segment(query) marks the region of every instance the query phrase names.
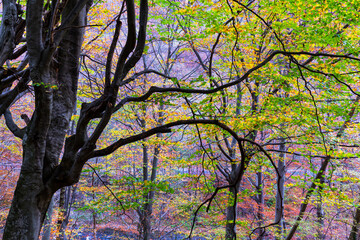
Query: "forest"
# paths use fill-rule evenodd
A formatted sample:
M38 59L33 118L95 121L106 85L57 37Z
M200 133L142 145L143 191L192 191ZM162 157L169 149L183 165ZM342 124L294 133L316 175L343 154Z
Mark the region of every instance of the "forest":
M1 0L0 8L0 238L7 240L125 239L158 240L192 239L196 240L219 239L230 240L241 239L276 240L305 239L334 240L360 240L360 114L360 0L111 0Z

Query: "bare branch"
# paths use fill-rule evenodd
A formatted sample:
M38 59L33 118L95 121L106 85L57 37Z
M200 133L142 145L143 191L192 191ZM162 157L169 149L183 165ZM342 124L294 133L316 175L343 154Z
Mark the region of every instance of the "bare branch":
M10 111L11 110L6 110L4 114L5 119L6 123L6 124L8 128L14 135L15 136L21 139L23 139L24 133L25 135L26 128L24 128L20 129L13 120L12 115Z

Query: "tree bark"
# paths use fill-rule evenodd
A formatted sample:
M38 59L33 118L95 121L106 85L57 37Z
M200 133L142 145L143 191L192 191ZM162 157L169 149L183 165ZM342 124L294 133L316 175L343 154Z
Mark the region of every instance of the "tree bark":
M50 240L51 232L52 219L53 211L54 202L54 198L52 198L52 199L49 206L46 216L44 224L44 226L42 240Z
M15 47L15 31L17 16L17 10L16 1L14 0L3 0L2 2L3 6L2 19L0 29L0 66L2 66L9 57L12 54Z
M351 232L350 232L348 240L358 240L358 233L360 218L360 212L357 207L355 214L355 215L353 219L353 223L352 225Z
M276 235L276 239L278 240L283 239L284 223L284 198L285 190L284 192L285 175L286 171L285 166L285 156L284 151L286 150L285 148L284 139L280 139L280 144L279 149L281 152L279 156L278 164L277 169L278 167L279 174L277 182L276 202L275 215L275 223L277 223L276 228L277 228Z
M50 47L46 48L42 42L42 1L32 0L27 2L27 39L30 62L30 77L35 85L35 110L23 139L23 162L4 232L4 239L37 239L39 235L48 207L53 195L62 185L49 186L47 182L57 165L75 102L77 82L79 70L79 59L84 29L75 26L83 26L86 22L86 10L84 6L72 24L76 27L65 30L64 36L59 46L57 56L57 63L51 61L52 54L46 55L51 51ZM64 20L78 1L69 1L63 13ZM59 87L54 91L50 87L55 84Z
M318 200L316 212L317 218L317 224L318 222L317 231L317 238L320 240L321 240L325 239L324 230L324 214L323 203L322 194L323 188L322 184L324 184L325 180L325 179L324 175L320 177L320 181L319 182L320 184L318 188L318 197L317 195Z
M257 174L256 172L257 184L256 182L257 198L258 210L257 214L259 231L259 235L258 239L261 240L263 239L263 231L264 231L261 227L264 223L264 199L263 182L263 178L261 170L261 166L260 169L260 170Z
M230 187L229 190L229 196L228 198L229 204L226 209L226 214L225 239L228 240L232 240L236 239L236 206L237 204L235 200L235 196L237 195L238 191L237 186L235 187Z
M150 189L145 189L143 194L144 204L140 207L139 211L140 223L140 233L141 239L146 240L150 240L151 234L151 219L153 208L153 203L155 194L154 187L150 185ZM160 145L155 146L152 163L151 174L149 179L149 164L148 147L145 145L143 145L143 181L149 181L151 184L155 182L157 174L157 168L160 150ZM157 134L157 138L161 138L161 133ZM162 114L160 114L160 119L162 118ZM161 120L158 122L162 122L162 119ZM160 107L162 111L162 107L160 106ZM146 126L141 126L144 127Z

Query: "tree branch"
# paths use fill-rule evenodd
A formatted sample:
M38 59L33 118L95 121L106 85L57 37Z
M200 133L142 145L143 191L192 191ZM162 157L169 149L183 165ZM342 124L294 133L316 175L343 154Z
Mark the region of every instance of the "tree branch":
M6 125L8 128L14 135L15 136L21 139L23 139L24 133L25 135L26 127L21 129L17 126L13 120L11 112L7 109L4 114L5 120L6 121Z

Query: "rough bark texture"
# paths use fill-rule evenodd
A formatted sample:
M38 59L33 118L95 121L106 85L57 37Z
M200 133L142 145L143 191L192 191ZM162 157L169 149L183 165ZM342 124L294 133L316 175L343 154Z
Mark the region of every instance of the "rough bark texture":
M57 0L51 0L49 9L44 10L44 0L28 0L26 8L26 46L27 56L18 72L10 76L10 84L20 77L21 79L16 87L7 93L2 94L2 89L6 85L2 75L0 85L0 99L4 99L0 105L0 114L5 113L13 101L27 84L31 80L34 86L35 109L32 117L24 131L18 128L11 119L11 114L7 113L7 123L13 133L23 140L23 162L12 204L7 220L4 232L4 239L37 239L49 205L53 195L58 189L75 184L79 180L83 166L91 158L98 156L103 156L111 153L121 146L161 132L169 132L168 127L159 127L147 133L122 141L120 145L110 146L111 151L95 150L97 141L103 132L115 110L119 88L127 74L140 59L145 46L148 9L148 0L140 0L138 32L136 28L136 19L135 4L133 0L126 0L127 30L127 42L122 49L113 78L108 73L103 95L91 102L82 104L79 119L75 133L65 139L65 134L69 127L70 118L75 106L79 69L79 60L87 13L92 3L92 0L67 0L65 5ZM117 37L120 31L121 22L117 21L112 46L109 51L106 67L106 72L111 73L113 54L117 44ZM91 134L87 133L90 120L100 118L99 123ZM125 97L120 107L133 100ZM22 34L21 27L14 31ZM59 165L59 160L62 149L64 151ZM7 0L5 4L15 3ZM29 68L22 71L28 63ZM0 45L1 51L5 48Z
M143 199L144 203L140 208L138 211L139 215L140 225L139 225L140 238L146 240L150 239L151 227L150 216L151 218L152 204L152 203L148 202L153 200L148 198L150 193L146 190L148 189L144 189ZM142 146L143 150L143 182L148 181L149 181L149 170L148 172L149 164L148 147L145 145Z
M46 92L36 88L35 90L36 96L35 101L36 109L23 140L23 163L21 168L20 175L17 185L9 214L7 220L4 233L4 239L37 239L49 204L51 200L52 194L50 191L44 191L44 186L42 176L43 159L45 154L46 138L47 131L50 124L50 114L52 106L52 96L51 92ZM49 82L50 77L47 69L42 69L46 71L41 72L39 68L35 68L32 72L31 76L34 82Z
M59 63L58 69L55 64L51 64L47 53L51 51L51 46L44 48L42 41L42 23L41 19L42 7L42 1L28 1L27 8L27 31L31 31L27 38L30 61L30 77L35 85L35 111L23 139L23 162L12 204L7 220L4 233L4 239L37 239L41 229L52 195L59 189L47 186L47 181L58 161L76 98L76 90L79 65L78 65L83 33L83 28L71 28L64 33L63 41L61 41L57 59ZM85 7L78 15L72 23L76 25L85 25L86 12ZM75 1L70 1L64 12L63 18L71 11ZM53 92L49 86L57 84L59 89Z
M17 16L17 10L16 1L14 0L4 0L2 1L3 5L3 11L1 24L0 29L0 66L2 66L9 57L12 54L15 47L15 31Z
M8 66L8 68L4 67L4 63L21 55L24 53L24 46L15 52L14 51L15 47L21 41L25 26L25 21L20 16L22 13L21 6L14 0L4 0L2 3L3 9L0 30L0 116L5 113L14 100L26 89L26 84L28 81L28 75L29 71L25 71L24 69L27 63L26 58L17 68ZM14 88L13 86L14 82L19 78L22 78Z

